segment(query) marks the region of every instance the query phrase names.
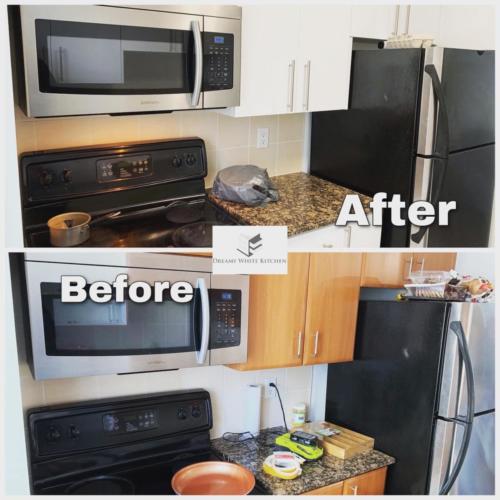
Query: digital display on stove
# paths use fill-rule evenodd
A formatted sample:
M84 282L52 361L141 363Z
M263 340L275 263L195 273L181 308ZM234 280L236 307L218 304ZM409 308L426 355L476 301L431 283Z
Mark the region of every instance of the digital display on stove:
M107 433L120 434L151 430L159 427L159 413L157 409L147 409L145 410L141 410L134 413L107 414L103 415L102 420L103 430Z
M120 181L149 176L153 174L153 169L150 155L142 155L140 156L134 156L113 158L101 159L97 160L97 178L98 182L111 182Z

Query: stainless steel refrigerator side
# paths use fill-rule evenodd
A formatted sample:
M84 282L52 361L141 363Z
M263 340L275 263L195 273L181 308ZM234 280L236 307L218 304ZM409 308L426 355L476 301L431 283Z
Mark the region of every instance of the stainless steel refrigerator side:
M443 366L440 397L435 430L429 493L437 495L457 460L464 435L464 427L450 420L457 418L464 421L468 399L466 377L458 347L457 336L448 328L445 356ZM460 322L466 339L468 352L471 359L474 378L475 400L475 413L494 410L494 304L453 303L450 308L449 325L453 322ZM462 490L477 494L486 490L490 493L494 493L494 480L491 488L487 485L489 476L487 471L495 469L492 463L494 454L488 447L494 447L494 440L489 441L477 430L482 428L490 434L494 434L494 419L482 419L488 415L475 416L472 425L472 435L461 470L449 493L462 494ZM483 461L484 479L476 486L480 489L468 489L467 482L462 478L473 476L478 466L478 461Z
M427 200L428 195L431 191L432 169L432 159L427 157L432 156L434 144L437 113L437 103L434 94L432 80L424 70L422 80L419 123L417 145L417 154L415 166L413 196L413 201ZM433 65L436 69L439 78L441 79L444 49L439 47L433 47L425 50L424 63L424 67L428 65ZM427 232L418 244L410 238L410 247L427 247ZM416 225L411 227L411 234L415 233L419 229Z

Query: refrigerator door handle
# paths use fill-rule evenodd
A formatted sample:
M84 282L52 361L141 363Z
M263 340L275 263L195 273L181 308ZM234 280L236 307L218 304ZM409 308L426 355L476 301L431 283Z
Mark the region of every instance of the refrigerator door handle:
M447 495L456 480L461 469L467 453L472 432L473 421L475 408L474 401L475 400L473 370L470 356L463 327L460 321L452 321L450 324L450 330L456 335L459 351L462 357L467 388L467 411L465 417L455 416L451 421L464 427L464 433L456 462L455 463L445 482L442 486L439 493L441 495Z
M440 174L435 192L435 196L429 196L431 192L431 183L429 183L429 190L428 195L436 213L438 209L437 205L440 197L447 171L450 139L448 115L441 82L436 68L433 64L425 65L424 70L431 78L434 95L439 106L438 111L437 129L435 135L435 139L432 158L438 160L442 163ZM415 233L411 235L412 241L419 244L430 226L423 226ZM431 173L434 166L434 159L431 168Z

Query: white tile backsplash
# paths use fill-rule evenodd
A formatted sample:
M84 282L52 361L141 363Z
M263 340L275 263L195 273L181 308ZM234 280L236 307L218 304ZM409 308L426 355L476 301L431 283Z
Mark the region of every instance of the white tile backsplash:
M264 382L267 378L276 378L285 409L286 415L289 425L292 405L303 402L309 405L311 391L312 367L308 366L303 367L243 372L220 366L191 368L171 371L123 375L114 375L37 381L33 379L26 363L22 363L20 368L22 397L24 409L47 405L94 399L179 390L198 388L206 389L210 393L213 407L214 421L211 437L219 437L225 432L244 432L245 408L245 389L247 385ZM262 395L261 428L282 425L282 416L278 397L265 398L263 389Z
M35 119L27 118L20 109L16 107L16 129L18 153L36 150L70 147L86 146L94 144L119 143L130 141L172 139L182 137L200 136L205 141L208 158L208 174L205 181L207 187L211 186L217 171L231 165L251 162L268 170L270 175L278 175L302 170L304 163L305 114L298 114L278 116L263 116L248 118L235 118L212 111L185 111L161 114L124 116L94 116L66 117ZM256 140L257 128L269 128L269 148L256 149Z

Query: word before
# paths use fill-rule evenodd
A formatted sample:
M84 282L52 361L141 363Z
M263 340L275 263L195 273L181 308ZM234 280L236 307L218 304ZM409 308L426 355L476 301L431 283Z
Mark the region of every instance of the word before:
M384 208L390 210L392 226L403 226L407 224L407 220L401 216L406 207L406 202L401 201L401 196L397 194L392 196L391 200L387 201L387 193L380 192L375 194L369 206L372 210L372 226L382 226L383 212ZM358 195L347 195L344 200L337 220L335 225L344 226L350 222L354 222L361 226L369 226L370 224L368 217ZM408 206L408 219L411 224L417 226L428 226L435 222L436 217L435 208L430 202L424 201L415 201ZM457 208L455 201L446 202L442 201L438 203L438 226L447 226L449 223L449 212Z
M144 303L149 301L153 298L154 302L164 302L164 292L168 291L171 299L177 303L186 303L191 301L193 297L193 286L188 282L180 281L171 283L167 281L161 282L154 282L152 285L146 282L140 281L129 283L127 274L121 274L116 277L114 282L110 283L103 281L97 281L88 285L86 279L82 276L61 276L61 301L64 303L81 303L88 299L98 303L106 303L112 300L118 303L122 303L126 300L130 300L137 303Z

